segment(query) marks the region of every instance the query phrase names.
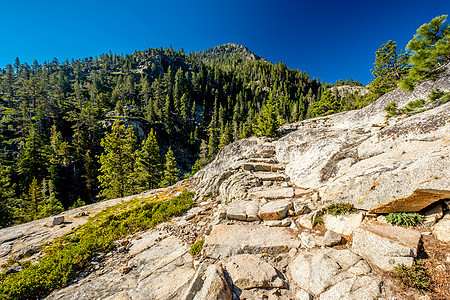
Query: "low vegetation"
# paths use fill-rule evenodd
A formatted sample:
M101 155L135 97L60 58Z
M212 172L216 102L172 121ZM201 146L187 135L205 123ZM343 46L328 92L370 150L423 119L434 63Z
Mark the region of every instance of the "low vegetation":
M412 226L416 226L422 223L424 218L420 215L413 213L408 213L402 212L400 213L391 213L386 216L386 221L391 224L404 227Z
M192 244L190 251L190 254L193 256L197 256L201 251L203 247L203 245L205 241L204 239L201 239Z
M416 263L412 266L407 266L403 264L396 266L394 272L394 276L403 284L407 286L412 287L419 290L427 290L430 285L430 280L426 273L425 269L420 263Z
M0 274L0 299L37 299L45 297L53 290L64 286L78 274L87 264L94 255L111 250L114 246L113 242L136 232L150 228L175 216L181 215L191 207L193 202L191 193L185 191L179 196L163 202L155 198L137 199L111 207L96 215L86 223L45 248L46 255L36 264L22 265L23 270L13 274Z
M352 204L346 203L337 203L327 206L325 209L326 213L330 214L335 216L340 215L348 214L352 212L356 211Z

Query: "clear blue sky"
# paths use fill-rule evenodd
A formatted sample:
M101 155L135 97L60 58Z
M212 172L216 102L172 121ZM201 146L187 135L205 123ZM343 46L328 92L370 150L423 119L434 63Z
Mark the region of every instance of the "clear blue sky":
M419 26L430 21L433 17L450 13L450 0L425 0L353 1L305 1L301 0L249 1L244 0L210 1L131 0L127 1L103 0L53 1L17 0L12 1L1 1L0 32L0 66L4 67L9 63L13 63L16 57L31 64L35 58L41 63L54 57L60 60L93 56L108 52L131 53L137 50L172 46L176 49L184 48L185 52L202 50L217 45L233 42L247 46L250 50L272 62L284 61L290 68L304 70L312 77L318 77L326 82L333 82L339 79L356 78L365 84L372 79L371 71L377 49L388 40L394 40L403 50Z

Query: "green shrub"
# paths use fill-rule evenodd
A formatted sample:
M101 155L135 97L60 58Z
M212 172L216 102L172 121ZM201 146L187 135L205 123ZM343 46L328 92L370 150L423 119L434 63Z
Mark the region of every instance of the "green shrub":
M320 224L321 224L325 223L323 221L323 217L320 215L319 215L315 217L313 221L313 226Z
M390 103L384 107L384 111L385 110L387 114L386 113L386 118L390 118L399 114L399 112L397 104L398 103L392 102Z
M445 92L442 91L438 89L436 90L434 90L429 93L428 98L429 100L433 102L439 99L443 96L444 96Z
M350 213L356 211L352 204L346 203L338 203L330 205L329 206L325 208L326 213L336 216L337 215L342 215Z
M183 192L180 196L164 201L155 202L154 199L137 199L111 207L94 216L85 224L77 228L58 240L54 241L52 246L48 246L45 250L46 254L37 264L30 264L23 270L17 273L5 275L0 275L0 299L37 299L45 297L53 290L64 286L82 270L96 253L109 251L114 246L113 242L141 230L145 230L169 219L173 216L179 216L189 209L193 203L191 193Z
M192 256L196 256L201 252L203 245L205 241L204 239L200 239L191 246L190 253Z
M419 99L417 100L411 101L406 104L405 107L402 108L402 112L404 113L408 113L414 111L416 108L421 107L425 104L425 101L423 99Z
M402 212L400 213L391 213L386 216L386 221L391 224L399 226L407 227L408 226L415 226L421 224L423 221L423 217L417 214L413 213L408 213Z
M403 264L396 266L394 272L394 277L401 281L404 284L410 287L420 290L427 290L430 285L430 280L426 273L426 271L420 264L416 263L410 267Z

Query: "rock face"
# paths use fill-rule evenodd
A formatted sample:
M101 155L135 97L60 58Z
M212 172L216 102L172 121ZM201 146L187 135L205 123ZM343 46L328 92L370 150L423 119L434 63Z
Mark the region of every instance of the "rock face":
M417 254L419 243L421 236L420 232L412 229L403 228L386 224L364 224L355 230L353 236L353 241L352 250L364 258L370 261L379 267L385 270L392 271L397 264L403 264L408 266L412 265Z
M262 288L283 287L284 285L283 281L279 278L275 269L269 264L254 255L246 254L234 256L230 262L226 264L225 268L227 271L235 286L242 290L254 288Z
M288 273L291 279L291 283L298 289L320 299L360 299L376 299L381 293L380 287L381 279L373 275L370 266L357 255L348 250L342 250L326 249L324 250L318 250L313 253L309 252L301 252L289 266Z

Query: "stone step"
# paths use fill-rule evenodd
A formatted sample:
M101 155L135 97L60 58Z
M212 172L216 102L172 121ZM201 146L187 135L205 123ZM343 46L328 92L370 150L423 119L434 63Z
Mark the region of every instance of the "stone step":
M217 259L231 256L232 255L246 253L252 254L267 253L272 254L286 252L293 248L299 248L300 242L296 236L294 230L290 228L280 227L269 227L262 225L214 225L210 234L206 237L204 245L206 256Z
M251 199L260 199L264 198L268 200L281 199L293 198L294 194L293 188L289 187L285 188L272 188L251 192L249 193L248 198Z
M273 164L278 164L278 161L274 158L251 158L247 160L247 162L252 163L256 163Z
M289 179L289 177L288 176L281 173L269 172L255 172L252 174L263 181L288 181Z
M247 156L250 158L270 158L274 157L276 153L273 147L273 150L272 147L270 147L262 149L255 153L252 153Z
M285 166L281 164L277 164L259 163L244 163L243 168L248 171L256 171L271 172L275 172L286 169L285 168Z

